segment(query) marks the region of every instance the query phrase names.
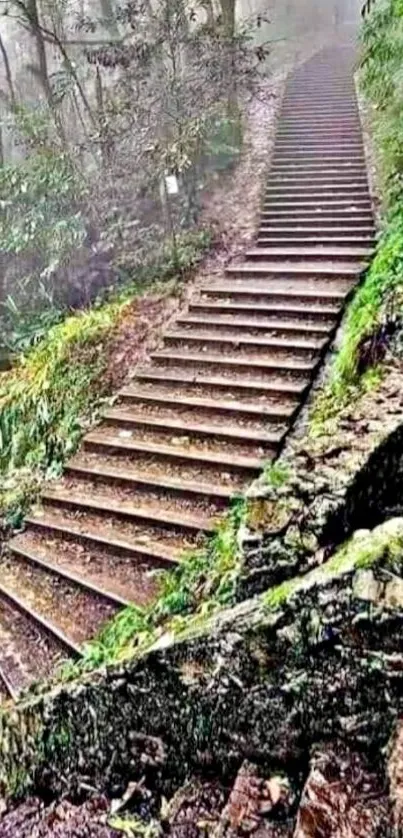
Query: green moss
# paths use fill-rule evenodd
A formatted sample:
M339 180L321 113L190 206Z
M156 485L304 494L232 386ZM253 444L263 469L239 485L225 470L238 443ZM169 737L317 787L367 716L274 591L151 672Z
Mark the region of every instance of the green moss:
M366 569L376 566L382 559L402 573L403 565L403 518L397 518L380 525L372 531L352 538L335 553L326 563L302 576L281 584L271 589L263 595L263 602L266 608L272 611L280 610L296 593L300 593L317 585L323 584L336 577L360 569Z
M282 583L269 590L264 596L264 602L266 607L270 610L274 611L278 610L289 600L292 595L299 587L299 579L293 579Z
M291 468L289 464L279 460L275 462L267 464L264 469L264 478L266 483L276 489L280 488L289 482L291 475Z

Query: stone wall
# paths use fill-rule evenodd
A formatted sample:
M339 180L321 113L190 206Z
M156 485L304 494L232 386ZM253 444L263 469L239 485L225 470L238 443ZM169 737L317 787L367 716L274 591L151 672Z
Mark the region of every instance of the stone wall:
M297 437L293 435L279 463L285 478L271 482L270 473L263 476L250 488L248 526L243 535L243 565L237 593L238 600L264 591L270 586L321 563L339 545L357 529L373 527L402 508L403 472L403 373L391 364L380 387L360 397L333 421L328 422L318 436L313 435L308 413Z

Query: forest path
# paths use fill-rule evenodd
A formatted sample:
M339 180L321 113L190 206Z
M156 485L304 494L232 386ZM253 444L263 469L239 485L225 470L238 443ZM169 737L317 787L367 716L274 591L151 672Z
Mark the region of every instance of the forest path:
M370 258L374 243L374 224L353 75L354 51L349 47L328 48L305 63L290 77L280 116L273 159L263 198L260 227L254 247L227 267L221 279L206 280L164 338L162 349L153 354L149 366L136 370L133 382L122 390L115 405L107 410L100 425L85 436L79 453L69 462L62 480L43 491L41 504L26 521L26 531L11 541L9 553L2 561L0 591L0 668L5 693L14 695L39 675L47 674L62 655L79 656L84 642L94 636L106 619L128 602L143 604L154 598L157 586L154 569L175 567L184 552L200 545L229 505L231 497L241 492L267 462L276 457L305 399L338 324L347 298Z

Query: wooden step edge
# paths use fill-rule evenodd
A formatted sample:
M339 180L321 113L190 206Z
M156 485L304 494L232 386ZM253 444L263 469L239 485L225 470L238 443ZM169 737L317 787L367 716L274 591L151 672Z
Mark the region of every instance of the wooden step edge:
M277 320L239 319L235 316L226 320L221 320L217 318L201 317L188 315L178 319L176 323L186 326L198 325L213 328L229 328L251 330L276 331L294 331L304 333L308 333L315 332L319 335L327 335L329 330L326 325L318 323L308 325L302 321Z
M42 627L46 634L56 638L59 643L72 655L77 658L81 657L83 653L82 648L72 640L57 626L52 622L43 616L13 592L8 589L4 584L0 583L0 598L3 597L25 617L30 621L35 623Z
M224 273L229 276L241 276L248 277L252 276L266 278L276 274L289 279L299 278L303 279L316 277L325 278L333 277L338 280L357 278L366 268L368 263L360 262L356 264L331 264L321 263L320 260L311 264L308 262L304 265L305 259L301 257L301 265L295 262L291 263L285 260L277 262L267 262L262 264L259 260L234 266L227 266ZM328 259L327 262L332 261Z
M168 343L172 342L193 343L222 343L237 346L255 346L261 348L266 348L314 351L320 351L322 344L308 341L303 341L290 339L272 338L262 338L251 336L236 335L232 336L226 334L222 335L218 333L202 334L195 332L174 332L165 334L164 339Z
M320 257L329 259L330 261L336 258L346 258L359 259L368 257L373 253L373 248L361 248L350 246L342 247L317 245L303 248L295 247L271 247L265 248L261 247L248 250L244 255L246 259L252 259L266 257L271 258L276 257L285 259L290 258L307 259Z
M323 207L328 207L329 209L346 208L350 211L354 207L361 209L365 207L371 209L372 203L370 198L354 198L339 199L336 197L321 195L314 200L302 200L297 202L297 209L306 208L311 208L317 213L323 211ZM263 213L266 208L271 206L282 207L287 209L296 207L296 202L279 200L273 199L265 199L262 208Z
M366 171L365 163L363 164L361 158L354 156L349 160L342 157L338 159L330 158L311 161L305 163L292 157L277 163L273 161L268 174L269 179L272 173L293 172L297 174L311 172L316 174L320 173L324 175L328 173L349 174Z
M285 184L272 184L265 189L264 198L266 202L276 198L296 200L314 199L320 202L324 199L326 200L336 198L344 199L353 201L356 198L360 200L363 198L370 199L371 195L368 186L364 184L362 187L354 186L354 189L349 189L346 184L342 184L339 188L336 184L334 187L324 184L322 188L297 183L295 184L291 183Z
M162 512L144 507L126 507L121 504L99 500L92 498L83 498L67 491L45 490L41 496L42 503L56 505L63 507L74 508L98 514L116 515L131 520L147 522L151 522L160 526L171 527L199 532L213 533L215 529L214 522L202 517L197 518L175 513L169 510Z
M190 310L200 310L205 309L215 311L225 311L238 313L243 312L258 312L262 314L266 313L272 316L274 312L282 315L295 314L307 314L310 316L326 316L336 318L339 312L339 306L332 308L324 306L312 306L307 309L306 306L298 306L286 303L280 304L265 304L231 303L227 304L218 302L198 301L190 305ZM295 320L297 324L302 321Z
M225 412L238 414L256 416L269 419L275 419L279 421L287 421L294 413L295 407L287 409L279 407L273 407L245 402L225 402L217 400L183 396L176 393L170 395L169 390L153 391L146 391L127 386L119 394L120 398L129 401L153 403L162 405L171 404L179 406L197 408L220 412Z
M82 588L86 591L107 600L113 604L123 608L133 604L133 602L100 586L96 583L69 570L61 567L38 556L32 551L25 548L13 540L8 545L11 552L16 555L25 559L33 565L41 568L58 577L60 577Z
M163 351L152 354L151 359L157 363L165 361L170 362L202 364L215 364L223 366L245 367L249 369L262 369L267 370L276 369L299 373L310 372L314 369L317 363L297 362L292 363L284 361L261 359L253 359L253 361L247 358L243 359L238 358L234 358L230 356L199 354L175 353L171 350L168 354Z
M223 285L209 286L200 289L201 293L212 295L217 294L274 297L283 297L287 299L301 300L301 298L310 299L323 299L337 303L345 300L348 292L332 290L334 291L303 289L304 288L292 290L283 288L271 289L266 287L262 288L245 285L235 287L231 284Z
M178 567L179 560L174 558L174 554L152 548L141 543L132 542L128 542L118 539L100 536L90 531L80 530L71 527L70 523L59 523L44 515L39 518L33 516L29 516L25 519L25 523L29 526L34 528L53 532L69 540L82 540L93 544L103 549L111 550L117 553L126 553L132 556L137 555L141 555L147 557L151 561L170 568Z
M225 468L229 471L234 469L256 474L260 472L264 465L265 459L261 459L235 456L231 455L226 456L202 451L198 451L165 446L128 439L122 439L118 437L101 435L95 431L86 435L83 442L84 447L117 451L142 453L148 456L155 456L197 464L202 463Z
M136 378L148 382L153 381L183 383L188 383L197 386L216 387L226 389L233 389L251 390L266 394L276 394L280 393L291 398L297 398L301 397L306 389L304 385L293 382L282 383L247 380L238 380L221 377L209 377L204 374L189 374L182 371L173 374L166 370L158 370L158 368L138 369L136 372Z
M210 437L218 437L222 439L239 440L246 443L279 444L281 440L281 435L264 433L259 431L234 427L224 427L208 424L204 425L187 421L178 421L168 417L156 418L127 413L117 408L111 408L103 413L102 418L109 423L126 424L141 427L148 427L154 429L160 429L164 431L180 431L185 437L193 434Z
M75 477L89 479L97 479L130 485L137 485L143 487L155 488L170 492L176 492L180 494L212 497L227 501L231 499L237 492L229 487L218 485L191 482L183 480L175 480L150 475L148 477L124 470L116 470L98 465L92 467L73 462L65 468L65 475Z
M317 237L310 240L309 237L289 236L268 235L265 233L258 236L256 243L257 247L263 250L269 249L271 245L277 248L282 241L287 245L305 248L311 240L317 247L326 246L330 244L334 241L338 246L353 247L358 244L368 243L368 239L353 236L349 237ZM373 252L376 243L374 239L370 252Z

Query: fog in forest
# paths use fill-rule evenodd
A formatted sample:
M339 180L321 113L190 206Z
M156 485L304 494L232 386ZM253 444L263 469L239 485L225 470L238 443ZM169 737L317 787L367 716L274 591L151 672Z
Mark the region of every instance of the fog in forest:
M124 283L143 280L151 258L180 263L182 242L197 229L202 193L219 174L234 165L241 150L244 107L259 80L292 57L301 61L300 49L312 40L315 49L349 33L359 18L360 3L354 0L146 0L0 0L0 159L0 253L0 318L2 342L18 349L28 346L68 309L81 307ZM174 176L175 196L168 194Z

